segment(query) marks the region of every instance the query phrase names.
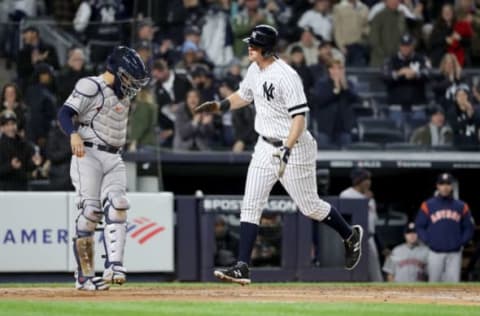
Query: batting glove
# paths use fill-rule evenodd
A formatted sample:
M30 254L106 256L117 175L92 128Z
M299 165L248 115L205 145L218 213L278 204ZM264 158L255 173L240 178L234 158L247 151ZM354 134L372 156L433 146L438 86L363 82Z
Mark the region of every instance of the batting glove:
M274 157L279 159L280 161L280 165L279 172L278 174L280 179L282 177L285 171L286 165L287 165L291 150L291 149L285 146L282 146L277 152L273 154Z

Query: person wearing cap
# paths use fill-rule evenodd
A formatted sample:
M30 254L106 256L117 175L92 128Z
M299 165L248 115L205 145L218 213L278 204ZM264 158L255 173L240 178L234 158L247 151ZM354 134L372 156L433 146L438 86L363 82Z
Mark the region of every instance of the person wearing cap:
M287 53L291 55L293 48L298 47L302 49L305 58L305 62L307 66L311 66L318 63L318 47L320 43L315 37L314 33L312 28L307 26L308 27L303 28L302 32L300 36L300 40L291 44L287 48Z
M402 35L408 30L404 13L398 10L400 2L399 0L385 0L385 8L376 15L370 23L369 43L371 48L370 57L370 67L381 67L386 59L397 52Z
M368 16L369 8L359 0L343 0L334 6L333 11L333 15L334 35L336 44L346 57L346 66L367 66L368 58L368 52L366 47L369 31Z
M353 185L351 186L340 193L339 197L345 199L368 199L368 249L367 253L368 257L368 280L375 282L383 282L383 277L381 271L379 256L375 240L375 226L378 219L376 203L371 190L371 174L368 170L360 168L352 170L350 177Z
M57 78L58 87L57 91L58 95L58 100L66 100L71 92L74 88L76 82L82 78L90 75L90 71L86 67L86 57L84 52L81 48L77 47L73 47L68 50L67 57L67 63L61 70Z
M330 60L327 65L328 69L328 77L322 79L317 82L312 90L312 104L316 104L312 111L312 121L317 122L317 141L320 146L342 146L350 144L352 140L351 131L354 124L354 114L351 104L358 101L359 97L354 90L353 83L347 80L343 63L338 60Z
M385 62L383 70L383 79L387 88L387 103L390 105L400 105L402 112L391 110L390 114L391 118L395 120L399 126L403 125L406 119L413 118L414 114L419 114L411 112L412 105L420 105L426 103L426 95L425 86L429 79L431 67L427 58L422 54L415 52L415 40L410 34L406 33L401 37L399 50ZM423 118L425 113L421 113Z
M16 62L17 68L17 76L20 81L20 85L23 92L26 91L27 84L34 71L35 64L42 62L49 64L55 69L59 69L58 57L55 48L41 40L39 30L33 26L29 26L22 31L23 48L18 53Z
M430 122L424 125L419 127L413 131L410 141L413 144L429 147L442 146L448 146L452 145L453 141L453 132L450 126L447 125L445 119L445 114L443 108L439 106L434 106L430 111Z
M437 177L436 187L437 191L436 195L422 203L419 210L415 221L416 228L419 238L429 247L428 262L428 276L429 282L459 282L462 262L462 252L463 248L472 238L474 233L475 227L472 215L468 204L463 201L453 197L453 185L454 179L452 175L448 173L442 173Z
M456 85L453 100L453 106L449 108L448 117L448 121L452 128L454 133L453 142L456 147L460 149L471 150L477 150L480 143L479 139L480 131L480 113L472 103L472 98L469 87L465 84L461 84L457 86Z
M426 246L419 242L415 227L415 223L411 222L405 226L404 233L405 243L400 244L393 249L391 255L386 260L383 267L383 271L387 274L387 280L390 282L419 282L427 280L427 272L428 254L429 250Z
M0 113L0 190L17 191L24 191L28 189L28 181L31 172L42 164L42 158L38 152L36 152L31 144L22 139L17 133L17 119L14 112L6 110Z
M149 68L150 68L152 62L153 52L152 47L152 43L148 41L144 40L137 42L134 46L135 51L138 53L145 65Z
M314 83L314 79L310 70L307 65L304 50L299 46L293 46L290 52L289 61L290 66L297 72L302 80L303 85L304 89L308 101L310 98L310 90Z

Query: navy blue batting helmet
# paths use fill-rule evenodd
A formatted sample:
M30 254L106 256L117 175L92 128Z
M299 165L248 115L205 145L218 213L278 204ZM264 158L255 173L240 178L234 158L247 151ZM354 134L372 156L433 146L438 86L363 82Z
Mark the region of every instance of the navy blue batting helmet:
M252 30L251 35L243 40L247 44L257 47L262 48L264 56L273 54L275 46L276 46L278 37L278 31L273 27L269 25L261 24L263 25L258 25Z
M107 59L107 70L115 76L114 91L118 98L121 99L125 97L132 98L137 94L140 89L148 83L149 79L147 70L142 60L135 50L124 46L117 46Z

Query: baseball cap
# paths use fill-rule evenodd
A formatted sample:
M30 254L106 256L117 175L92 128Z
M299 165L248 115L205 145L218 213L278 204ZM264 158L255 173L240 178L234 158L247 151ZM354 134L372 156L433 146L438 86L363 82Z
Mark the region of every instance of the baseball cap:
M367 170L362 168L359 168L352 170L351 175L352 184L355 185L357 185L362 182L366 180L371 178L371 173Z
M451 174L447 173L443 173L438 176L436 184L452 184L454 180L453 176Z
M0 113L0 126L2 126L6 124L6 123L10 121L17 122L17 119L15 113L12 111L7 110Z
M431 115L434 115L440 113L445 114L445 113L444 109L440 106L436 105L437 106L434 106L428 109L428 113Z
M303 47L301 47L297 45L295 45L291 50L291 54L297 53L301 53L303 54L304 52L302 48Z
M138 42L137 42L134 47L135 47L135 51L136 49L137 51L142 49L151 50L152 47L151 42L147 41L148 40L143 40Z
M22 34L28 32L32 32L39 33L39 29L35 26L31 25L26 27L22 30Z
M414 38L409 34L407 33L402 36L400 41L400 45L412 45L414 42Z
M190 41L185 41L182 46L182 53L184 54L190 52L197 52L199 50L198 46L194 43Z
M149 17L143 19L138 22L138 29L142 29L140 28L147 26L154 27L154 23L151 18L147 18Z
M192 35L201 35L201 31L199 27L195 25L190 25L185 28L184 34L185 36Z
M405 226L404 231L405 234L409 233L416 232L415 225L415 223L414 222L410 222Z
M225 86L229 88L231 90L236 91L234 90L238 89L239 84L238 83L234 78L227 77L223 79L221 83L221 86Z

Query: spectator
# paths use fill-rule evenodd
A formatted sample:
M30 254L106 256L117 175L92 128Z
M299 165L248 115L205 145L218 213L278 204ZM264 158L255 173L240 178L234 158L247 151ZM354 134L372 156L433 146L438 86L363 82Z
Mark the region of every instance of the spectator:
M289 38L293 38L296 30L292 25L292 10L291 6L293 1L277 0L267 0L265 2L266 10L273 16L275 21L276 27L281 37ZM224 0L224 2L231 2L228 0Z
M411 105L426 104L425 86L430 74L430 65L428 59L421 54L415 52L414 45L414 40L411 35L406 34L402 36L398 52L388 59L385 64L383 74L387 89L388 98L387 101L390 104L397 104L402 105L404 112L410 111Z
M55 120L57 107L57 99L56 99L54 86L55 82L53 68L49 65L45 63L40 63L35 66L33 82L27 89L25 97L25 101L29 109L29 119L27 122L27 133L28 139L38 146L43 151L45 147L48 134L52 121Z
M448 146L452 145L453 141L453 132L451 128L445 124L445 116L443 108L438 106L432 110L431 115L430 122L425 125L420 127L413 131L410 142L417 145L429 147L442 146Z
M204 51L199 48L198 44L192 41L186 40L183 44L181 49L182 55L182 59L177 63L175 67L177 71L182 71L185 73L191 74L198 65L202 65L206 67L212 67L212 69L214 65L206 59L206 55Z
M472 216L468 205L464 202L453 197L453 176L447 173L442 173L437 180L437 195L427 200L422 203L416 219L416 228L419 238L429 247L428 262L428 276L429 282L459 282L462 260L462 248L472 239L474 231L474 226Z
M138 53L146 67L149 69L151 68L153 60L153 51L151 42L147 41L141 41L136 43L134 47L136 52Z
M247 45L241 41L250 35L251 31L256 25L263 24L267 24L275 27L275 21L271 14L266 10L260 8L260 0L244 0L244 9L234 16L232 23L233 33L235 38L234 43L234 52L236 57L240 58L244 57L247 51Z
M156 37L155 34L157 30L153 22L150 18L145 18L141 20L140 19L137 29L136 39L138 43L148 42L150 45L152 59L165 59L168 63L172 64L176 62L177 58L173 43L170 39L165 38L161 40Z
M415 1L416 3L414 7L413 3L414 1L400 1L405 3L399 3L397 10L404 15L406 19L413 20L422 19L423 5L420 1ZM386 0L381 1L376 0L377 3L371 7L368 16L368 21L372 21L381 11L385 9L388 5ZM407 2L410 2L410 5L407 5Z
M462 68L458 62L457 58L452 54L448 53L443 56L439 69L439 74L432 75L432 84L431 86L435 96L435 101L437 104L441 104L445 107L447 102L451 101L452 98L451 93L447 93L450 87L455 87L461 83L464 79L462 75Z
M196 89L200 92L202 100L211 100L216 99L216 88L213 73L208 69L202 65L198 65L191 73L192 79L192 83L195 89Z
M205 16L205 22L202 27L200 47L204 49L207 57L218 67L223 67L228 65L234 58L233 51L233 32L228 13L218 4L222 1L217 1L217 3L210 6Z
M78 8L73 22L75 31L83 35L90 49L90 62L97 66L103 64L115 46L117 46L125 41L127 32L125 24L118 21L126 17L122 0L112 0L108 1L98 0L83 0Z
M42 158L39 153L35 151L33 147L19 136L17 132L16 115L12 112L7 110L0 114L0 190L4 191L6 190L25 191L28 187L28 181L29 175L35 168L40 166L42 162Z
M448 51L449 47L458 36L455 35L454 28L456 21L454 10L452 5L446 2L442 7L441 14L434 24L432 32L430 36L430 56L432 63L433 67L438 67L442 59Z
M471 46L472 62L472 66L475 67L480 67L480 0L476 0L474 5L475 7L472 14L472 27L474 32L473 34Z
M330 0L314 0L312 8L303 14L298 22L298 27L303 28L307 27L311 27L315 35L323 40L331 42L332 40L332 35L333 27L332 18L330 12Z
M368 7L359 0L343 0L334 6L333 11L334 34L336 43L339 48L346 57L346 66L366 66L368 62L368 52L366 46L369 31L368 18Z
M48 177L50 181L51 190L66 191L74 190L70 177L70 166L72 154L70 143L70 137L64 134L57 121L52 121L52 125L48 134L46 146L46 163L49 167L49 173Z
M26 118L26 107L22 99L21 94L17 86L13 83L8 83L4 85L0 102L0 112L7 110L14 112L16 116L17 128L17 133L21 138L25 138Z
M231 80L231 82L235 83L235 87L239 87L238 86L242 79L241 72L242 70L240 62L238 60L234 59L231 63L225 75L225 79Z
M304 56L306 65L310 66L318 63L318 45L321 43L314 37L313 31L311 27L307 27L303 29L301 35L300 40L289 45L287 49L287 53L291 55L291 52L294 47L300 47L303 51Z
M476 149L479 144L479 138L480 118L479 111L472 105L470 93L468 87L464 85L460 85L457 89L454 98L454 106L449 111L449 121L454 133L454 140L453 142L455 146L461 149Z
M85 69L85 55L82 49L78 48L73 48L68 51L68 56L67 65L63 68L58 76L57 84L58 90L58 101L63 104L63 103L68 97L73 90L77 81L82 78L87 76L91 73Z
M335 145L339 146L343 145L347 145L351 143L351 132L354 122L354 114L351 104L358 100L358 96L353 89L352 83L346 79L344 66L341 61L333 60L328 63L328 70L329 76L317 82L312 92L312 98L316 107L312 110L313 114L312 120L316 121L318 133L317 137L319 145L324 146Z
M290 63L289 63L292 67L299 75L302 80L303 85L305 93L307 97L307 101L309 98L310 90L314 83L314 79L309 69L306 64L304 52L302 48L298 46L292 48L290 56Z
M344 64L345 59L342 53L338 49L334 48L331 42L322 41L318 47L318 60L317 64L310 66L310 70L316 83L317 82L327 75L328 64L331 60L335 60L339 61Z
M28 82L31 78L34 72L34 66L38 63L42 62L50 65L55 69L59 69L58 57L56 51L52 46L45 43L41 40L39 32L37 28L33 26L29 26L22 31L23 48L19 52L17 58L17 75L20 87L23 92L25 92L27 87Z
M209 150L215 134L215 128L213 122L213 114L209 113L193 113L194 108L201 103L201 96L199 90L190 90L187 94L186 102L180 105L176 116L175 125L175 133L173 147L176 150Z
M368 264L369 262L368 271L368 280L375 282L382 282L383 278L381 273L379 256L375 241L375 226L378 219L375 200L371 191L371 173L365 169L354 169L351 174L352 186L341 192L339 196L341 198L368 199Z
M152 68L152 79L151 84L155 98L155 102L158 106L158 124L161 130L160 139L164 146L171 146L171 142L173 139L173 131L175 116L179 104L185 101L187 92L192 87L190 82L186 76L178 74L171 70L165 60L160 59L154 61Z
M231 229L229 229L227 219L222 215L217 215L215 221L215 238L216 242L215 257L215 266L228 266L236 263L236 255L238 251L239 240L239 236L237 234L233 233Z
M233 144L232 151L237 153L246 150L251 150L257 140L258 136L254 129L254 123L255 111L253 105L248 105L250 106L243 107L235 111L229 112L223 115L224 117L231 112L231 117L233 132ZM239 82L226 78L221 85L219 91L220 97L223 99L229 96L237 90Z
M158 112L157 105L154 104L153 95L146 88L140 91L132 104L129 121L129 144L128 151L135 151L140 150L145 146L155 146L157 142L156 141L155 128L157 125Z
M396 53L398 49L402 35L406 33L407 27L404 14L398 10L399 0L385 0L386 7L375 16L371 22L370 29L369 43L371 48L370 62L370 66L375 67L381 66L388 57Z
M448 52L454 54L462 67L466 64L470 64L470 52L471 40L473 36L472 20L473 18L470 10L464 10L466 9L457 11L457 19L453 27L453 38L448 48Z
M415 224L412 222L405 227L404 233L405 243L399 245L394 248L391 255L387 259L383 267L383 271L387 274L387 280L390 282L400 282L404 283L413 282L426 281L427 279L428 248L418 241L418 236L415 229Z

